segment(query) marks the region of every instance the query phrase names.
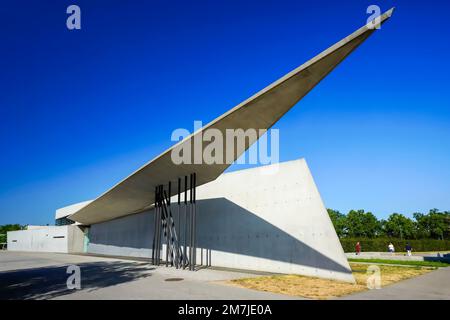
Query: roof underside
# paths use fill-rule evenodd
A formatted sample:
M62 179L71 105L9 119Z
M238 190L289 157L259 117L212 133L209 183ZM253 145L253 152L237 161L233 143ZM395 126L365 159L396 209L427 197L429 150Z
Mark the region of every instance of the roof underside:
M169 181L176 182L179 178L195 172L197 176L197 185L201 185L214 180L226 170L230 164L182 164L178 165L174 164L171 158L171 151L187 143L192 149L191 155L193 159L193 139L201 135L203 130L215 128L221 131L225 137L225 129L268 129L272 126L343 60L376 30L366 25L361 28L278 80L216 119L204 127L173 146L126 178L108 191L73 214L68 218L86 224L91 224L109 220L130 214L140 212L151 206L154 202L154 193L155 187L162 184L166 185ZM246 141L245 149L240 154L235 151L234 161L258 139L251 141ZM380 23L385 21L391 16L393 8L381 16ZM203 149L209 144L203 142ZM176 191L172 187L172 196ZM194 159L190 162L194 163Z

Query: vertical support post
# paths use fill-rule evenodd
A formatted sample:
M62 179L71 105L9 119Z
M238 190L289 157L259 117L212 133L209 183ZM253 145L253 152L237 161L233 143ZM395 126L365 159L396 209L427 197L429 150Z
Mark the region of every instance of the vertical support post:
M156 220L155 239L156 237L155 246L155 264L159 266L160 260L160 240L161 236L160 232L161 226L161 220L159 204L159 185L155 190L155 210Z
M156 247L157 221L157 210L156 208L157 188L155 188L155 197L154 216L154 232L153 236L152 253L152 264L155 265L156 265Z
M181 231L180 224L181 226L180 217L180 213L181 187L181 178L178 178L177 191L177 221L178 227L177 229L179 233L180 234L178 243L179 247L178 246L177 251L176 267L178 270L180 263L181 258L182 260L182 255L180 245L181 247Z
M162 208L165 220L166 220L167 231L168 251L168 258L167 260L172 266L176 260L176 255L177 255L176 251L178 247L178 242L175 224L172 214L170 206L168 202L168 196L165 190L163 192L163 196L162 200L163 200Z
M189 243L189 270L193 270L193 174L190 174L190 188L189 192L190 196L189 202L190 202L189 210L190 216L189 222L190 226Z
M193 233L192 237L193 245L193 263L192 270L195 270L196 260L196 248L197 250L196 243L196 215L197 211L196 198L196 173L193 173L193 219L192 217L193 223Z
M161 228L161 223L159 215L159 199L158 201L159 193L159 187L156 187L155 207L156 221L157 226L156 229L156 250L155 254L156 260L156 264L159 265L159 254L160 250L159 241L161 236L159 231Z
M170 231L171 225L170 219L168 214L170 211L170 203L171 187L171 183L169 180L168 187L168 193L166 213L166 222L167 238L166 243L167 241L166 248L166 265L167 267L169 263L169 261L172 266L173 264L173 256L171 253L169 256L169 252L172 253L172 249L171 245L173 242L172 235ZM163 189L163 200L166 196L165 192ZM164 201L163 204L164 206ZM170 262L169 260L170 257Z
M161 197L162 199L161 190L161 186L159 186L158 193L158 213L159 223L158 242L158 266L161 262L162 244L162 236L164 235L163 231L164 223L162 212L162 208Z
M184 220L185 224L184 229L185 229L184 236L184 244L183 265L183 269L185 269L187 262L187 228L188 224L187 215L187 176L185 176L184 183Z
M161 211L163 219L164 233L164 234L166 241L166 251L165 266L168 267L168 262L169 254L168 256L169 250L169 237L168 226L168 222L164 213L164 211L163 204L164 206L163 199L164 195L163 194L163 185L160 186L161 207Z
M162 239L161 239L165 232L165 223L162 209L162 205L161 201L162 196L161 192L162 186L160 185L158 189L158 213L159 221L159 225L158 244L159 242L158 249L159 247L158 254L158 266L161 262L162 244Z
M184 218L181 213L182 199L182 178L178 178L177 183L177 217L176 221L171 209L171 182L168 183L168 190L164 188L164 185L158 185L155 189L154 222L154 231L152 249L152 263L158 266L161 262L161 257L163 238L165 238L166 249L165 262L166 267L170 265L178 268L184 268L189 267L189 270L195 270L197 249L196 228L197 230L196 221L197 212L196 203L196 173L191 173L190 176L184 176L184 195L183 199L184 205ZM182 229L184 229L184 236L183 234Z

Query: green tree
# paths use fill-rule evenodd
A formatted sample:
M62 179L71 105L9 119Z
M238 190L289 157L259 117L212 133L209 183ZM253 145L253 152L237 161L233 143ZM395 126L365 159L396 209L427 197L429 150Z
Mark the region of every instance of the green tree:
M448 239L449 235L449 220L450 212L446 211L441 213L438 209L431 209L428 214L419 213L415 213L413 215L417 222L418 233L421 238Z
M5 225L0 225L0 243L4 243L6 242L7 232L10 231L23 230L27 226L23 226L19 224L7 224Z
M350 210L346 217L346 223L347 235L350 237L358 238L360 237L373 238L381 234L381 223L377 219L373 213L362 210Z
M447 229L446 227L445 235L445 239L450 239L450 211L445 211L444 214L445 212L445 217L444 221L446 225Z
M346 216L340 212L336 210L331 209L327 209L329 215L337 234L340 238L345 236L346 234Z
M414 239L417 237L416 228L416 223L412 219L408 218L401 214L397 213L392 213L387 220L382 222L383 228L384 233L388 236L403 239Z
M0 225L0 233L4 234L5 233L9 231L13 231L26 229L24 228L26 227L19 224L7 224L5 225Z

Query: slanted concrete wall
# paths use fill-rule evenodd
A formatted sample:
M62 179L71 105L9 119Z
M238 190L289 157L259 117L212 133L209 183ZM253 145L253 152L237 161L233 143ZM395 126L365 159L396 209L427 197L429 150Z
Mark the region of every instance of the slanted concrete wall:
M304 159L274 165L224 174L216 180L198 188L197 193L198 204L197 219L197 264L273 272L300 274L354 282L347 260L309 170ZM150 257L153 237L153 211L149 211L90 226L89 253ZM182 206L179 220L177 206L173 206L172 211L177 225L181 222L179 233L182 243L184 240L184 211ZM165 257L165 245L161 257Z
M145 212L131 215L121 218L97 224L91 225L89 232L89 240L88 253L125 256L142 257L151 257L154 229L154 217L153 210Z
M79 210L93 201L91 200L87 200L89 201L85 201L77 203L61 208L57 209L55 213L55 219L63 218L68 216Z
M20 251L43 252L70 253L83 252L83 242L84 234L80 227L76 226L41 226L38 228L33 228L29 230L12 231L7 233L8 251Z

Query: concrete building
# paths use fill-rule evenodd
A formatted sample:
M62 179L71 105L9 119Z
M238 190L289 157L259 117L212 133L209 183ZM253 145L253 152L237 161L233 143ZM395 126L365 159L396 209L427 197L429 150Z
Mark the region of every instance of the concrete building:
M353 279L347 260L305 160L294 161L224 174L217 179L198 188L197 236L196 259L198 266L214 266L282 273L300 274L349 281ZM152 257L153 222L155 213L152 209L144 212L90 225L88 253L124 256ZM186 225L183 209L179 214L174 210L175 225ZM184 244L186 232L180 228L180 242ZM166 256L166 244L162 244L162 257Z
M224 174L232 162L224 161L230 156L234 162L261 136L248 137L241 148L233 148L233 154L228 153L225 140L221 142L223 161L209 164L195 160L197 141L201 141L201 152L210 145L202 140L203 133L213 129L225 136L228 129L241 130L256 129L260 134L271 127L377 29L369 23L281 78L165 151L94 200L60 209L57 213L57 221L61 224L76 222L79 228L84 228L84 251L97 254L149 257L154 265L164 264L194 270L201 266L213 266L308 275L354 282L348 263L305 161L301 160ZM180 164L173 161L171 156L179 147L189 151L187 161ZM384 23L392 14L392 8L380 17L377 24ZM9 249L22 248L19 244L20 238L16 237L17 242Z
M196 254L197 268L211 266L282 273L299 274L348 281L354 281L345 255L305 160L300 160L226 173L215 180L197 188L197 239ZM34 226L27 230L8 232L8 250L16 251L58 252L63 253L87 253L104 255L152 258L152 240L154 236L154 222L155 208L143 212L85 226L77 224L58 226ZM66 218L90 202L86 201L56 210L55 220ZM179 214L174 211L175 225L187 226L185 213L182 209ZM187 241L185 231L179 228L180 243ZM161 247L162 257L166 256L167 245L163 243Z
M45 252L68 253L80 253L85 251L84 244L84 228L76 225L68 225L64 226L34 226L25 230L7 232L7 248L11 251L22 251Z

